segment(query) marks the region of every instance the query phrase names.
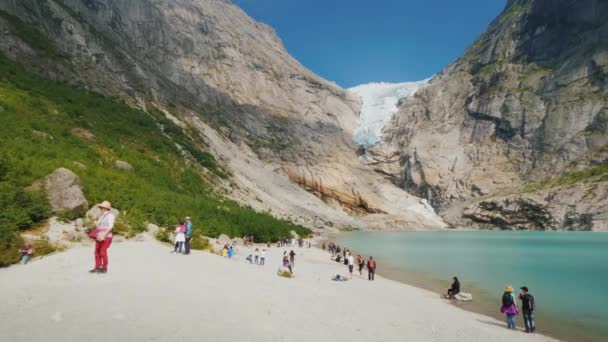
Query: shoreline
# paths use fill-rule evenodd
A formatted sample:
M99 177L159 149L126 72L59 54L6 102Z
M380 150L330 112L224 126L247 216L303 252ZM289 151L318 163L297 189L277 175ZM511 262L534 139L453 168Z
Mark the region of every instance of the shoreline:
M606 332L602 329L598 329L594 325L578 321L568 320L551 313L544 313L540 315L535 311L535 319L537 323L541 322L538 334L564 341L591 342L603 341ZM446 280L439 279L433 275L405 269L401 266L392 265L390 261L386 261L381 257L374 256L380 266L377 275L410 286L434 293L438 298L447 291L451 283L451 278ZM469 285L462 290L473 294L473 301L469 302L441 299L447 304L469 312L480 314L494 319L503 322L505 318L499 310L500 305L498 296L489 293L485 290ZM340 235L347 234L353 232L343 232L329 236L325 242L334 241L342 248L346 247L352 251L354 255L360 254L366 257L369 253L363 253L340 243ZM517 329L524 332L521 314L517 316ZM444 232L480 232L477 230L453 229L455 230L440 230ZM569 231L549 231L548 233L573 233ZM585 330L586 336L580 336L579 330ZM383 233L374 231L365 231L373 233ZM413 233L417 232L405 231L402 233ZM572 328L579 329L573 332ZM491 233L492 231L480 231ZM592 233L604 233L595 231Z

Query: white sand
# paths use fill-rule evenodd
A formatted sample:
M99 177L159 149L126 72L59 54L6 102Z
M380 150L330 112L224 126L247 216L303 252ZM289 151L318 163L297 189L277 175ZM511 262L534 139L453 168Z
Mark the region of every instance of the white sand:
M549 341L546 337L507 330L504 323L485 316L461 310L438 298L436 294L378 277L374 283L360 278L345 282L334 282L329 279L337 273L346 274L346 268L328 260L330 255L316 249L296 249L295 279L285 279L275 275L283 251L273 248L265 267L251 265L243 261L248 250L241 246L238 260L227 260L215 255L195 251L189 256L169 254L169 247L151 241L114 243L110 250L110 271L106 274L88 274L92 261L92 246L79 247L35 261L25 266L16 266L0 270L0 336L3 341L301 341L510 341Z

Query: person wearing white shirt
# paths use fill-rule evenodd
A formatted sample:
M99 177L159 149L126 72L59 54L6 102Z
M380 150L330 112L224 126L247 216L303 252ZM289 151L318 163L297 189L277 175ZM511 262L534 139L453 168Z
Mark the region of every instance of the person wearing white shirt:
M264 249L263 248L260 256L260 261L259 265L262 265L262 267L265 263L266 255L266 250Z
M353 253L349 253L348 258L348 265L350 276L351 280L352 279L354 266L354 258L352 254Z
M98 205L98 207L102 212L101 217L97 220L96 229L97 233L94 253L95 257L95 268L88 272L93 273L106 273L108 266L108 256L107 251L111 244L113 235L112 236L112 231L115 220L115 216L111 211L112 208L110 202L105 201Z

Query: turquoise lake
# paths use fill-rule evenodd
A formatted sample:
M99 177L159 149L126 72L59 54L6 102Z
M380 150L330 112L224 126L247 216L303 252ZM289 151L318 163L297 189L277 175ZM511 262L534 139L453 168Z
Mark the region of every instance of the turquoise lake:
M459 276L464 292L472 292L476 303L469 309L495 315L500 305L500 299L505 285L510 284L517 288L527 285L537 301L536 321L540 332L574 341L608 341L608 234L584 232L482 232L455 231L451 232L406 232L400 233L356 232L340 235L336 242L366 256L372 255L378 259L378 273L392 278L435 290L442 289L450 284L452 276ZM518 327L522 326L522 319L518 316Z

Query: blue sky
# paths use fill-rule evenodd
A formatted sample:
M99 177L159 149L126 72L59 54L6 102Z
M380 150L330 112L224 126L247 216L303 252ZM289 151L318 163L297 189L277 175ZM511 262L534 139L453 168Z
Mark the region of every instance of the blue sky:
M459 56L504 8L507 0L306 0L232 0L255 19L274 27L289 52L304 65L316 73L345 87L376 81L395 82L422 80L440 71Z

